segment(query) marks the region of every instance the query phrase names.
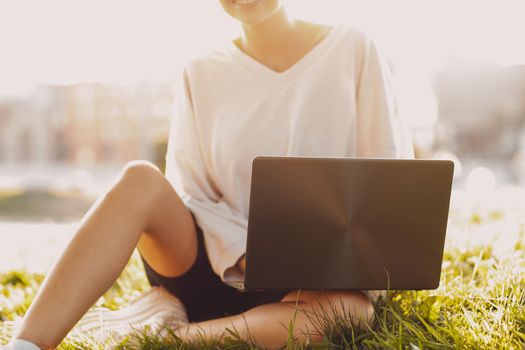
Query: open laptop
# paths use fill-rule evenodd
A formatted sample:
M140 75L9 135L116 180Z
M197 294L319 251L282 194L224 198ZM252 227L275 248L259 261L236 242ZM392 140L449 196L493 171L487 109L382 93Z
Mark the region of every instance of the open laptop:
M443 160L337 158L257 156L253 160L252 169L245 277L241 287L248 290L303 289L363 289L373 290L396 289L435 289L439 284L453 175L453 162Z

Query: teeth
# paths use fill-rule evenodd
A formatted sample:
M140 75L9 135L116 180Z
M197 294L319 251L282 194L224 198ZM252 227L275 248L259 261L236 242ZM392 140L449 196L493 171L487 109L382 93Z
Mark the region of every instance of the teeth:
M241 5L248 5L256 2L259 0L234 0L235 3Z

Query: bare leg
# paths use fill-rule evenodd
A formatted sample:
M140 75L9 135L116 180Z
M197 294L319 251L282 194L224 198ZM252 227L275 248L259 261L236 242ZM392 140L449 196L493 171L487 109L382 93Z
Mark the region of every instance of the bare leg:
M44 348L52 348L58 345L78 320L111 285L119 275L137 244L143 256L156 271L167 276L179 276L190 268L196 256L196 237L195 228L190 214L171 186L158 171L148 165L136 164L127 168L117 180L111 190L96 203L83 219L78 230L48 275L14 337L28 340ZM222 337L226 328L236 328L244 339L252 339L264 347L278 347L286 341L288 334L286 328L295 313L296 294L292 293L281 302L259 306L240 315L193 324L178 333L186 339L190 339L204 330L206 336L210 338ZM329 310L328 302L332 301L337 306L340 302L338 297L343 297L347 310L351 310L357 320L365 319L373 313L370 302L358 293L325 293L316 298L312 292L301 292L299 301L301 308L308 310L317 307L319 299L325 309ZM302 332L315 328L304 312L298 312L295 321L295 335L300 339L306 338Z
M308 338L313 342L322 340L318 323L312 315L315 313L329 318L333 317L333 309L340 315L350 316L354 324L361 327L370 324L373 318L374 312L373 305L362 292L320 292L304 291L298 294L294 292L288 294L281 302L263 305L253 308L242 314L198 323L190 324L188 327L176 330L176 334L183 339L189 341L203 336L208 339L213 339L225 335L225 329L236 330L242 339L251 340L260 346L272 349L281 348L288 339L290 322L294 320L293 330L294 337L303 342Z
M190 214L173 189L158 170L147 164L135 163L127 167L108 192L98 200L83 219L77 231L62 254L55 263L30 307L14 337L31 341L43 348L52 348L57 346L81 317L114 282L125 266L138 242L144 258L158 271L169 276L181 275L190 268L196 256L196 237L195 228Z

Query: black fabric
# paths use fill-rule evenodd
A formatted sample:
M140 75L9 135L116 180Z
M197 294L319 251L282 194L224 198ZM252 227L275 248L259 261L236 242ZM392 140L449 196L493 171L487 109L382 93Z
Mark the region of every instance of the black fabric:
M196 322L240 313L258 305L280 301L289 291L263 291L257 292L251 291L243 292L227 285L216 275L212 269L205 249L203 233L200 227L195 223L197 233L198 245L197 258L193 265L184 275L172 278L163 276L156 272L141 256L149 283L153 286L161 286L180 299L186 308L187 314L190 322Z

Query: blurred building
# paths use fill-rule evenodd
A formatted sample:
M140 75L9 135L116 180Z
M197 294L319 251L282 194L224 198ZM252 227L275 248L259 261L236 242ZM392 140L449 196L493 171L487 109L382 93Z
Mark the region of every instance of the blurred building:
M17 98L0 98L0 164L66 164L84 168L108 164L122 164L133 159L148 159L163 167L172 101L171 83L146 83L124 86L101 84L51 85L37 85L29 95ZM445 150L451 153L465 165L482 163L503 173L506 180L525 183L525 66L501 66L493 64L478 64L471 62L453 61L435 76L432 99L412 92L404 98L413 119L421 119L418 115L436 114L437 121L415 131L415 142L425 148L420 154L424 158L437 151ZM427 141L418 142L417 136Z
M146 83L132 86L117 86L97 84L81 84L60 86L52 85L38 85L29 96L0 100L0 163L66 163L81 166L92 166L96 164L119 163L134 159L147 159L160 162L162 158L158 153L162 151L168 135L169 119L172 100L170 83L160 84Z

